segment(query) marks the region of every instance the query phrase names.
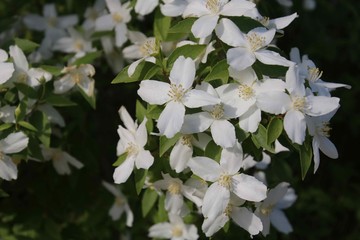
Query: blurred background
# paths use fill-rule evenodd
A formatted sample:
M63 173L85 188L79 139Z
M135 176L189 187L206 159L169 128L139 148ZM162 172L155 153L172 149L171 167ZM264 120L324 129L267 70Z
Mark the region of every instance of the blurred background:
M360 113L359 109L360 89L360 2L356 0L317 0L314 8L305 7L303 0L293 0L292 7L284 7L275 0L258 1L262 14L271 18L283 16L297 11L299 16L285 31L285 35L278 40L278 45L287 54L292 47L298 47L301 54L307 54L323 72L322 80L351 85L351 90L341 88L334 91L333 96L339 97L341 106L331 123L332 128L331 139L337 147L340 158L333 160L321 154L321 164L316 174L312 174L312 166L304 181L301 180L300 165L297 155L287 155L287 164L274 162L274 179L290 182L299 197L296 203L286 213L295 230L287 236L272 230L267 239L322 240L334 239L359 240L360 232L360 159L357 152L360 142ZM87 165L80 171L76 170L69 176L58 176L50 164L42 164L30 161L19 166L19 180L10 182L2 182L1 187L11 197L0 196L0 240L43 239L49 240L56 239L126 239L127 230L123 221L113 221L107 216L114 199L101 185L102 179L112 183L113 163L116 159L117 127L120 123L117 111L121 105L125 105L134 116L137 84L110 85L115 75L105 66L100 65L95 76L98 102L96 110L92 110L79 96L79 106L61 109L68 126L65 133L66 150ZM30 39L35 41L42 37L23 29L21 17L29 13L41 13L44 3L56 2L59 14L77 13L82 18L85 5L92 5L93 1L60 0L56 1L34 0L0 0L0 33L14 29L13 36ZM146 220L142 220L131 229L132 239L145 239L147 234L142 227ZM219 233L219 239L240 239L245 234L230 226L231 234ZM134 199L128 199L135 215L141 216L139 202ZM123 188L131 194L135 191L130 180ZM0 48L5 48L11 39L0 43ZM265 239L258 236L253 239Z

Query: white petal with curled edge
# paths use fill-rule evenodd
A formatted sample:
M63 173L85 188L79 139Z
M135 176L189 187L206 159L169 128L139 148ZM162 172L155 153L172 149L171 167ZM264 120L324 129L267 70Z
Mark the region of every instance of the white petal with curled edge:
M159 0L138 0L136 3L135 8L135 12L140 14L141 15L146 15L152 12L156 7L159 3Z
M190 58L186 58L183 56L179 56L176 60L173 65L172 69L171 69L169 78L171 83L177 85L177 86L181 84L182 88L185 90L189 89L193 83L195 76L196 69L195 68L195 62Z
M229 217L224 214L222 214L220 215L214 219L209 218L205 218L204 221L202 225L202 229L206 236L209 237L211 236L218 231L229 221Z
M290 223L282 210L274 209L271 214L270 217L271 224L280 232L287 234L293 231L293 229Z
M308 96L306 100L307 100L307 102L311 107L311 108L306 109L306 114L310 115L311 116L319 116L324 115L333 111L338 108L340 107L339 102L340 98L335 97L315 96Z
M140 97L145 101L151 104L160 105L164 104L170 100L171 99L169 95L168 94L170 90L170 85L167 83L151 80L144 80L140 82L140 87L137 92Z
M254 53L259 61L267 65L276 65L285 66L287 67L293 64L294 63L290 61L283 57L278 53L271 51L262 49L255 52Z
M127 40L127 28L126 24L122 23L121 24L117 24L115 27L115 44L117 47L121 47Z
M4 62L0 62L0 84L4 84L12 75L15 69L14 70L14 65L11 63Z
M265 92L258 94L256 104L262 111L274 114L284 114L290 107L292 102L290 96L284 92L276 91L272 91L274 92Z
M234 175L232 178L232 189L233 193L237 195L239 197L245 200L257 202L264 200L266 198L267 188L264 184L255 178L255 177L244 174L240 174Z
M275 26L274 27L277 29L282 29L288 26L294 19L298 17L298 15L297 13L293 13L293 14L286 16L278 18L273 19L269 21L269 27Z
M233 147L229 148L224 148L221 153L220 165L222 169L226 171L227 174L231 175L235 174L239 171L243 164L243 151L240 143L236 141L236 143Z
M124 124L127 129L132 132L136 132L136 130L137 126L132 118L124 106L121 106L118 112L121 120Z
M286 114L284 118L284 128L289 138L295 143L301 144L304 142L306 133L306 123L304 114L298 111L294 110L289 110Z
M191 30L192 32L196 38L205 38L212 34L215 28L219 18L219 16L215 15L206 15L202 16L193 23Z
M147 169L152 165L154 161L154 157L151 155L150 151L146 150L139 150L141 151L137 154L135 162L136 168L138 169L142 168L143 169Z
M144 59L145 58L140 58L142 59L139 59L133 62L129 65L128 72L128 76L130 77L134 74L137 67Z
M231 213L231 217L234 221L234 222L247 231L248 231L250 235L255 235L259 234L259 232L263 230L263 226L260 218L256 216L253 212L244 207L238 208L239 207L234 207Z
M239 71L243 70L251 66L256 60L255 54L251 52L246 48L238 47L236 48L232 48L227 51L227 61L230 66L235 69Z
M220 176L221 172L221 168L217 162L209 158L205 157L194 157L188 162L188 166L194 174L200 177L206 181L209 181L213 182L217 180Z
M324 154L330 158L334 159L338 158L338 152L335 146L328 138L324 137L318 137L317 139L319 142L319 148Z
M201 113L197 113L186 115L185 114L184 123L181 129L181 132L185 134L199 133L204 131L207 130L214 121L214 120L209 113L205 112L199 112Z
M169 239L172 238L172 226L170 223L166 222L162 223L159 223L154 225L150 227L148 236L150 237L157 238L165 238Z
M161 135L165 135L168 138L172 138L175 134L179 132L183 124L184 120L185 112L185 108L183 104L178 102L172 101L170 101L162 112L158 120L157 125Z
M21 151L27 147L29 140L29 138L22 132L18 132L16 133L12 133L8 135L5 139L0 140L0 151L7 154L16 153Z
M221 100L218 98L211 95L210 94L200 90L194 89L191 90L185 93L185 94L183 97L182 101L184 104L186 106L190 108L195 108L204 106L208 105L212 105L220 103Z
M314 172L315 174L320 164L320 158L319 147L319 143L316 138L315 136L312 141L313 154L314 168Z
M220 40L230 46L237 47L245 47L246 45L246 37L235 24L231 20L224 18L219 21L219 23L215 30L216 34Z
M210 128L211 129L211 133L215 143L220 146L224 148L228 148L233 147L236 141L235 130L235 128L229 121L222 119L219 120L215 120L212 124Z
M0 160L0 178L1 178L8 181L17 179L18 172L17 167L14 163L11 158L5 155Z
M202 211L203 214L205 218L215 218L224 212L230 200L230 190L222 186L217 182L215 182L210 186L206 192L203 200Z
M170 164L171 168L175 170L178 173L183 171L187 166L187 164L191 157L192 157L193 151L192 147L190 147L181 143L181 138L175 145L172 150L170 154Z
M232 0L223 6L223 8L220 13L221 15L226 16L241 16L246 12L252 9L256 6L254 3L248 1L242 0Z
M135 158L134 156L128 156L127 158L122 164L115 168L113 175L114 182L118 184L125 183L133 171L134 166Z
M9 47L9 53L10 55L13 59L16 71L17 70L21 70L27 72L29 68L28 62L25 55L21 49L16 45L14 45Z

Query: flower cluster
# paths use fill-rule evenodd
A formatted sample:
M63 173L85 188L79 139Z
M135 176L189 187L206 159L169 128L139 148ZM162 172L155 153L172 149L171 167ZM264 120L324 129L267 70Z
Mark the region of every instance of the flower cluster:
M87 166L63 150L64 146L49 141L54 138L63 139L59 130L68 127L57 107L73 106L72 95L78 93L94 108L96 92L94 76L96 68L103 69L105 64L117 75L112 83L137 82L139 99L136 103L136 121L132 118L124 106L120 106L119 115L123 125L118 125L117 159L113 175L114 184L125 184L134 176L137 194L142 198L142 213L145 218L150 212L155 216L148 230L148 237L175 239L197 239L203 234L209 238L232 222L252 236L259 234L266 236L270 231L270 224L285 235L293 230L283 210L291 206L298 197L287 181L269 185L266 173L272 158L282 151L298 151L303 164L302 177L306 175L312 160L315 173L320 164L320 152L331 158L338 158L337 149L330 140L330 121L340 106L340 99L331 95L334 89L348 85L322 81L323 72L306 55L302 56L296 47L287 55L276 44L277 37L284 34L284 28L298 17L297 13L273 19L262 15L253 0L139 0L135 1L97 0L93 6L87 8L82 19L76 15L58 16L55 4L44 5L43 16L35 14L26 15L23 22L28 29L44 32L39 48L35 50L36 43L21 40L9 47L9 51L0 50L0 177L7 181L18 178L17 164L24 158L38 161L51 160L56 171L62 175L71 173L70 165L78 169ZM108 212L115 222L126 212L126 226L131 227L137 218L130 209L131 203L118 187L104 181L103 185L116 199ZM153 32L139 30L148 18L154 21ZM50 60L63 55L56 65ZM292 1L277 1L288 6Z

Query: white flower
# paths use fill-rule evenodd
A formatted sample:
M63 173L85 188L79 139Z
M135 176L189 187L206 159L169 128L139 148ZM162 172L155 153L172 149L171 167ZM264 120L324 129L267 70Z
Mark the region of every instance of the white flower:
M197 196L197 189L182 183L184 182L177 178L173 178L168 174L163 174L162 172L163 179L152 183L155 188L163 190L167 190L166 194L165 203L165 208L170 214L184 215L190 211L187 206L184 202L183 196L184 196L193 202L199 207L202 205L202 199Z
M229 69L229 75L237 82L235 83L226 84L216 88L222 101L232 107L232 111L235 111L234 115L239 118L239 124L242 129L248 132L254 132L256 131L261 120L261 111L257 105L257 96L263 92L269 93L276 92L284 92L286 87L285 81L278 79L264 79L261 81L258 80L255 72L251 67L245 69L239 72L231 67ZM267 100L271 101L271 97Z
M187 5L190 0L163 0L164 4L161 4L160 7L162 14L166 16L175 17L182 15Z
M57 94L61 94L66 92L73 88L76 85L82 89L88 96L94 96L94 85L95 83L92 77L95 74L95 70L93 66L89 64L82 64L79 66L72 66L64 67L61 72L65 75L58 80L54 81L54 92Z
M135 12L143 16L148 14L152 12L159 4L159 0L137 0L135 6Z
M150 227L148 236L154 238L162 238L174 240L194 240L198 239L197 229L195 225L189 224L184 224L183 220L178 215L170 214L169 213L169 218L170 222L164 222L156 224L151 227Z
M52 123L58 124L60 127L64 127L65 125L65 121L63 117L61 115L52 105L46 103L41 105L40 105L36 108L39 110L45 113L48 118L48 120Z
M28 144L29 140L29 139L25 134L21 132L16 132L18 133L13 133L9 134L5 139L0 140L0 178L1 178L8 181L17 179L18 172L17 167L13 161L12 161L11 157L6 155L6 154L10 154L19 152L26 148Z
M234 108L230 105L223 102L221 102L215 105L211 105L202 107L203 112L187 115L185 117L183 126L181 131L188 134L202 132L206 130L210 127L211 132L214 142L221 147L226 148L234 146L236 140L235 131L235 127L228 120L236 117ZM203 90L219 100L220 101L219 92L208 83L204 82L195 89Z
M128 75L131 76L133 75L137 67L142 61L146 61L150 62L155 63L156 59L152 56L160 51L159 50L159 46L154 37L151 37L147 38L143 33L135 31L129 31L129 35L128 33L129 38L133 44L133 45L128 46L123 49L123 55L125 59L135 60L137 60L130 64L130 65L128 69Z
M4 105L6 106L1 107L0 110L0 120L5 123L15 123L15 111L16 107L14 106Z
M104 36L100 38L102 46L102 47L104 51L107 63L111 68L114 73L114 74L118 74L123 68L124 65L123 54L116 49L115 43L113 38L109 36Z
M131 118L126 109L122 106L119 111L120 116L123 122L127 129L119 125L118 129L118 133L120 137L117 147L117 155L119 156L126 153L126 158L124 162L115 169L113 176L114 182L119 184L126 182L132 172L134 168L134 164L138 168L148 169L153 163L154 159L150 152L144 149L144 147L147 142L147 134L146 125L147 119L145 118L138 128L137 125Z
M200 132L197 136L198 140L194 136L187 134L183 134L176 143L171 151L170 156L170 161L169 161L171 168L175 170L177 173L181 172L185 169L187 168L187 164L190 159L191 159L193 152L193 146L195 146L203 150L205 150L206 145L211 141L211 136L210 138L207 134L201 133Z
M132 212L127 201L127 200L120 190L120 189L113 185L107 182L103 181L102 182L103 186L111 193L113 194L115 198L115 202L109 210L109 214L114 222L120 218L124 211L125 211L126 215L126 224L128 227L132 227L134 217Z
M127 40L127 24L131 19L130 10L131 10L129 6L131 2L127 2L122 5L119 0L106 0L106 4L108 9L110 13L99 17L95 23L95 31L109 31L115 29L115 45L120 48Z
M319 166L320 162L320 158L319 149L328 157L334 159L338 158L338 152L334 144L329 140L331 128L329 122L336 112L337 109L327 114L322 116L316 117L306 117L306 121L310 136L313 136L312 143L313 152L314 156L314 173L316 172Z
M213 219L225 212L225 210L230 200L230 192L245 200L257 202L266 198L267 187L261 182L251 176L238 172L242 166L243 162L243 154L241 146L238 142L233 148L227 148L222 150L221 154L220 163L206 157L195 157L190 160L188 164L193 173L206 181L213 182L208 189L203 200L202 212L205 218L209 218Z
M344 84L334 83L330 82L326 82L320 79L322 76L323 72L317 68L313 61L309 59L307 55L303 55L301 59L300 53L298 48L292 48L290 52L290 59L298 64L299 72L299 78L302 80L307 80L312 91L322 96L326 96L330 97L331 96L330 92L335 89L340 87L344 87L350 90L351 86Z
M219 103L219 100L213 97L206 92L194 89L191 89L195 76L196 71L194 62L191 58L187 58L180 56L174 63L169 78L171 84L163 82L151 80L145 80L140 83L140 87L137 94L145 101L151 104L158 105L166 104L165 108L160 115L157 125L161 135L165 135L167 138L171 138L178 132L179 132L184 121L185 111L185 106L189 108L195 108L207 105L215 104Z
M75 53L75 56L70 60L73 61L78 58L82 57L87 53L95 51L96 49L92 47L92 43L88 35L87 37L87 32L83 33L82 33L78 31L73 28L68 28L67 30L70 36L63 37L59 39L54 43L53 50L55 50L67 53Z
M260 218L255 215L252 211L245 207L238 207L245 203L245 201L239 198L235 195L231 194L230 202L228 204L224 212L220 215L215 218L205 218L205 219L202 225L202 229L208 238L219 230L228 222L230 218L238 225L247 231L248 231L250 235L257 235L263 228Z
M304 85L299 76L297 66L293 65L292 64L286 74L286 79L287 89L290 95L284 92L262 93L258 95L257 104L262 111L268 112L274 114L285 114L284 121L284 128L291 141L298 144L302 144L305 139L306 133L306 125L305 116L319 116L324 115L338 108L339 106L339 98L320 96L314 96L311 92L306 90ZM272 98L272 102L268 100Z
M220 40L235 48L230 48L227 52L227 61L230 66L235 69L239 71L251 66L256 60L268 65L275 65L288 66L292 63L277 53L269 50L263 49L268 46L273 39L275 35L276 29L271 29L269 30L265 28L260 27L253 29L246 34L242 33L238 27L229 19L221 19L220 22L216 28L216 33Z
M266 199L261 203L257 204L257 208L255 213L261 220L263 224L263 228L262 233L265 236L269 234L270 227L270 223L279 231L286 234L290 233L293 229L287 218L282 210L287 208L291 206L295 201L297 197L294 192L293 189L289 188L289 184L284 182L278 184L275 188L269 191Z
M230 1L226 0L195 0L189 2L183 14L183 18L190 17L200 17L194 23L191 29L192 32L196 38L204 38L208 36L212 33L215 28L220 17L220 15L225 16L242 16L246 12L251 9L255 7L255 4L248 1L242 0L234 0Z
M42 80L43 81L47 82L48 81L52 78L52 75L48 72L40 68L30 68L27 60L25 55L21 49L16 45L12 45L14 46L10 46L10 52L9 50L10 55L13 59L14 63L15 71L10 81L26 84L32 87L36 87L40 85Z
M6 62L8 58L8 55L4 50L0 49L0 85L5 83L6 81L10 79L15 69L14 68L13 63L7 62Z
M84 15L85 20L82 25L83 29L84 29L87 31L93 31L95 28L95 23L97 18L105 14L106 13L106 9L105 1L103 0L96 0L93 6L89 7L86 8Z
M42 153L44 157L44 159L48 161L51 160L54 168L59 175L69 175L71 174L71 170L70 165L74 166L75 168L80 169L84 166L81 162L72 156L68 153L59 148L50 148L44 147L42 144Z

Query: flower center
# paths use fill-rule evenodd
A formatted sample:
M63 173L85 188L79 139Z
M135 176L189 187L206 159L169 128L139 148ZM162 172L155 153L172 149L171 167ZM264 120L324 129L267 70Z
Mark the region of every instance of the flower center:
M251 33L246 35L246 38L250 46L251 51L253 51L253 52L261 48L265 45L265 37L259 35L255 33Z
M250 99L254 96L254 91L252 87L244 84L240 84L238 88L240 98L241 98L246 101Z
M121 23L123 21L123 17L117 12L115 13L113 13L112 16L113 20L117 23Z
M56 27L57 23L57 18L55 17L52 17L48 18L47 22L50 27Z
M265 17L258 18L258 20L262 25L267 26L269 25L270 18L268 17L263 16Z
M54 160L52 161L58 161L62 159L62 152L59 150L54 150L52 159Z
M174 227L173 225L172 232L172 236L175 237L181 237L183 234L183 229L181 225L175 225Z
M268 216L272 211L273 207L273 205L270 205L266 207L261 207L260 212L264 215Z
M319 68L312 67L308 67L308 80L312 82L314 82L320 79L323 73L323 71L320 71Z
M224 214L229 217L231 215L233 207L231 204L227 204L229 205L225 208Z
M126 151L128 155L134 155L138 154L139 150L137 146L133 143L128 143L128 145L126 149L124 150Z
M185 94L185 90L180 83L179 85L172 84L170 86L170 91L168 93L168 97L169 95L171 99L176 102L180 102L181 101L184 94Z
M212 111L210 113L213 118L219 120L217 119L221 119L224 115L224 110L222 105L220 104L218 104L214 106Z
M221 8L224 4L224 3L218 0L207 0L205 4L206 8L211 11L211 13L215 14L219 13Z
M17 77L17 82L24 83L26 84L28 77L26 73L22 72L18 74Z
M172 195L179 195L181 191L181 185L179 183L175 181L171 181L171 182L168 187L167 189L170 193Z
M87 17L88 15L88 18L95 21L98 17L99 15L97 11L95 10L97 9L91 8L90 8Z
M185 145L191 148L192 146L191 139L192 141L192 136L190 135L184 135L180 138L182 139L180 140L182 145Z
M319 127L318 132L322 135L326 137L330 137L330 131L333 129L330 127L330 123L326 121L324 122L322 122L320 128Z
M303 112L307 107L307 105L305 97L295 97L292 102L293 108L295 110Z
M155 38L151 38L146 40L145 41L142 45L141 44L140 50L143 56L149 56L153 54L158 52L158 51Z
M115 199L115 204L118 206L122 206L125 202L123 198L119 196L118 195Z
M230 189L231 185L231 181L232 177L231 175L223 174L222 174L219 179L218 182L220 185L228 189Z
M82 51L84 49L84 45L83 41L79 40L77 40L74 42L74 46L75 50L80 51Z
M72 73L71 76L72 80L77 84L80 84L82 77L82 75L78 72L76 71Z

